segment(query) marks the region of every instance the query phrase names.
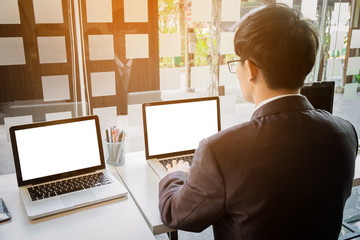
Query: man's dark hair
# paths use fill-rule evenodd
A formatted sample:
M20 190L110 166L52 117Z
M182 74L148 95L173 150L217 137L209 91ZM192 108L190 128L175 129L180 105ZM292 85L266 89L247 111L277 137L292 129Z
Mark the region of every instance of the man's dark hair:
M270 4L253 11L246 15L241 21L234 39L234 45L236 54L242 59L246 59L251 61L261 69L267 82L268 87L272 89L297 89L303 86L305 78L311 70L314 64L318 47L318 37L317 33L307 21L301 18L301 13L282 4Z

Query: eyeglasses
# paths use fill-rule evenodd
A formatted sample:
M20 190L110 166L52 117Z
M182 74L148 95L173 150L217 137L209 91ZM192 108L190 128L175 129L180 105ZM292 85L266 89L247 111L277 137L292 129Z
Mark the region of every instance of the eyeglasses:
M232 60L227 62L229 71L231 72L229 73L236 73L237 63L239 62L243 62L246 60L244 59L240 59L236 60Z

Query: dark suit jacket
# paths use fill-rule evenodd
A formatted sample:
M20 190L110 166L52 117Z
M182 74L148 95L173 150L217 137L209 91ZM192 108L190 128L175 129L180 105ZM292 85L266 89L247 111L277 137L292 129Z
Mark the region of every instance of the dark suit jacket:
M286 239L327 239L337 239L340 231L344 205L351 192L358 141L354 127L347 121L336 117L325 111L314 109L304 96L289 96L269 102L256 110L250 121L222 131L202 141L195 153L193 164L188 175L182 171L169 174L160 182L159 194L160 200L159 205L162 221L171 228L198 232L212 225L215 239L243 239L247 240Z

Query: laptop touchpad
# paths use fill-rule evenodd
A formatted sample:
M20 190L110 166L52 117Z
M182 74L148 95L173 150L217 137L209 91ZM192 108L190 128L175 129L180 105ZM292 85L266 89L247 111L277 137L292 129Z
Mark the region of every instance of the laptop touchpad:
M92 192L88 189L82 191L73 193L63 196L60 197L65 207L77 205L94 201L96 198Z

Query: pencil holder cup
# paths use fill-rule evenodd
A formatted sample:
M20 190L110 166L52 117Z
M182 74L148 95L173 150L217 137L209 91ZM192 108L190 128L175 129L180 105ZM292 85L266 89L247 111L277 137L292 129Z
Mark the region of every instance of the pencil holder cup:
M105 159L108 164L118 166L123 165L125 162L125 141L118 142L114 143L110 143L106 141L104 141L105 155Z

